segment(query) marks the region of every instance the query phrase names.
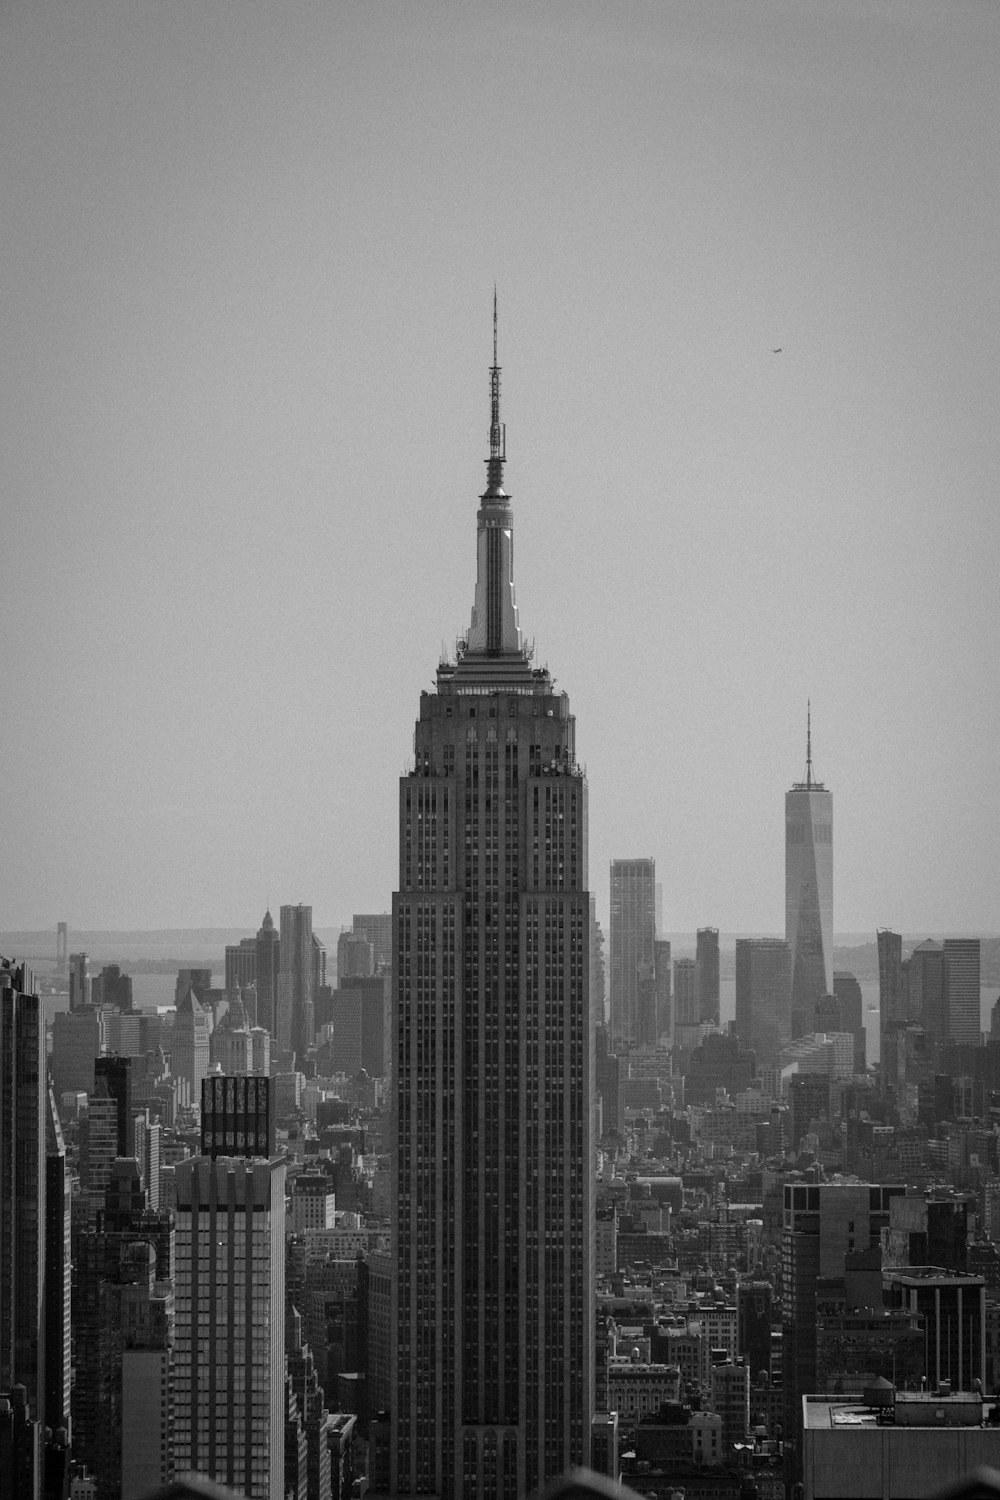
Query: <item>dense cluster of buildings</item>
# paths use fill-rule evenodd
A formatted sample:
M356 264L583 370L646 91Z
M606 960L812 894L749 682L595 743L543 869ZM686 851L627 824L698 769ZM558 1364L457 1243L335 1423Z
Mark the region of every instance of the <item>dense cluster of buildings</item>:
M0 1494L32 1500L137 1500L184 1473L204 1474L250 1500L335 1500L381 1494L516 1500L580 1463L650 1497L777 1497L916 1497L978 1463L1000 1463L996 1391L1000 1372L1000 1037L979 1035L980 944L963 937L904 948L900 934L878 933L881 1062L870 1068L860 982L833 966L832 795L814 776L808 724L805 779L786 793L786 936L735 941L735 1021L722 1026L720 932L706 925L683 953L665 939L653 858L612 861L607 960L587 875L587 795L568 698L526 647L513 595L513 528L495 347L487 480L477 514L477 579L470 627L420 700L412 764L399 782L399 877L390 913L356 915L329 967L308 905L286 905L222 955L223 984L208 967L180 969L172 1008L137 1009L129 976L111 964L96 975L59 926L69 1006L48 1018L29 970L7 960L0 973ZM919 1429L922 1467L906 1458Z

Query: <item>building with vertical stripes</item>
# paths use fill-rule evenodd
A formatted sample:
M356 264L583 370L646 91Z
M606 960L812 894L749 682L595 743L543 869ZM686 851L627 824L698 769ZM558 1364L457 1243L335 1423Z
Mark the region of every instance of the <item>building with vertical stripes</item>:
M439 664L435 689L421 694L413 770L401 779L399 888L393 899L394 1059L397 1140L394 1160L392 1450L392 1493L513 1500L588 1458L593 1400L593 1083L586 785L575 751L575 719L546 669L535 668L519 627L512 576L512 510L503 486L504 442L499 416L499 373L494 346L488 479L477 516L478 573L471 625L453 660Z
M179 1163L175 1169L176 1189L174 1390L175 1394L175 1473L195 1472L232 1487L249 1500L270 1500L283 1493L285 1413L285 1238L285 1163L283 1158L201 1157Z
M811 748L811 712L807 722L806 781L795 784L785 795L786 866L786 939L790 947L792 966L792 1037L813 1033L815 1003L821 995L833 993L833 890L832 793L813 776Z

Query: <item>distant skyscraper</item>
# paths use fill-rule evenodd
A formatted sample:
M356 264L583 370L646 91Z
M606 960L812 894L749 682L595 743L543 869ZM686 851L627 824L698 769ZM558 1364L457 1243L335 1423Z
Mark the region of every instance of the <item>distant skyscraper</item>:
M375 967L389 969L392 958L392 912L383 913L366 913L353 915L353 930L355 934L362 934L373 946Z
M233 1487L248 1500L269 1500L284 1494L285 1366L284 1251L285 1159L198 1158L176 1166L175 1385L175 1467L178 1472L194 1471Z
M980 940L976 938L946 938L943 947L943 965L947 1034L950 1041L978 1045L981 1038L981 971Z
M171 1072L176 1079L185 1081L190 1092L190 1101L196 1105L200 1096L201 1081L208 1073L210 1058L210 1035L206 1012L196 997L193 990L189 989L185 997L177 1005L171 1045Z
M92 1093L94 1085L96 1059L101 1053L104 1034L100 1013L94 1007L82 1006L76 1010L55 1013L52 1024L52 1050L50 1064L57 1104L61 1105L63 1093Z
M257 972L258 937L243 938L238 944L225 945L225 987L227 995L230 999L245 987L256 984Z
M315 978L315 959L312 928L312 907L299 904L281 906L280 961L278 980L277 1038L280 1049L293 1051L300 1063L313 1042Z
M898 1070L896 1060L895 1033L906 1024L906 1002L903 990L901 935L888 929L880 929L877 933L877 943L879 970L879 1025L880 1037L879 1070L883 1088L886 1084L896 1087Z
M855 1072L862 1073L866 1070L866 1030L864 1024L864 1011L862 991L857 977L849 971L834 971L834 993L839 1001L841 1028L853 1035L855 1047Z
M512 581L512 512L504 489L498 367L494 358L488 483L478 511L478 573L471 627L454 661L439 664L435 691L421 693L413 771L400 782L400 889L393 899L397 1146L393 1166L394 1311L392 1492L401 1495L517 1497L588 1459L593 1391L593 1133L585 780L575 755L575 721L546 669L534 668L519 627Z
M813 1008L819 995L833 992L832 794L813 778L811 748L811 712L807 724L806 781L795 784L785 797L786 835L786 938L792 955L792 1032L796 1037L813 1031Z
M95 1059L95 1092L103 1078L106 1085L108 1095L115 1101L117 1126L116 1155L123 1157L134 1155L131 1071L132 1058L128 1057L106 1055Z
M119 965L111 964L104 967L99 975L90 980L92 1004L114 1007L123 1011L131 1011L133 1006L132 981L130 976L122 973Z
M672 1039L673 1029L671 942L665 939L657 939L654 946L656 1005L656 1031L657 1039L665 1036Z
M277 1040L277 1011L278 977L280 966L280 939L269 910L267 910L256 936L257 952L255 969L256 975L257 1003L256 1023L270 1032L271 1036Z
M84 952L69 954L69 1007L71 1011L90 1003L90 981L88 973L88 955Z
M718 929L707 927L698 929L696 943L697 980L701 1021L719 1025L720 982L719 939Z
M699 1002L697 984L697 963L695 959L685 957L674 960L673 966L674 1027L675 1035L678 1027L691 1027L700 1025Z
M201 1003L212 987L212 970L208 968L198 968L186 967L179 969L175 985L175 1007L178 1007L191 991Z
M945 995L944 952L942 944L929 938L915 947L911 954L907 971L909 1015L930 1035L944 1041L948 1035L948 1020Z
M654 858L612 860L610 874L610 987L612 1035L626 1048L638 1043L641 1028L638 1013L640 976L642 972L653 973L654 962L656 881Z
M756 1053L758 1066L776 1067L779 1052L791 1037L791 955L788 942L778 939L736 939L735 1029L742 1042Z
M45 1402L45 1342L46 1118L48 1098L44 1017L31 971L0 958L0 1224L0 1392L7 1393L17 1384L25 1386L31 1419L43 1423Z

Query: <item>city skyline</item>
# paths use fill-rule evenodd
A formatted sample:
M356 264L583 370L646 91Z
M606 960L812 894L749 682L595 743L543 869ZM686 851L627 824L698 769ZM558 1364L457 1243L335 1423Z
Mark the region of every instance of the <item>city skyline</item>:
M276 893L312 902L317 926L389 904L395 831L381 789L399 774L413 683L430 684L443 622L463 619L463 588L441 542L479 456L475 348L486 349L484 308L498 281L518 449L510 483L524 495L519 599L589 734L592 870L640 853L656 858L667 930L781 931L781 790L798 772L805 699L839 809L835 905L843 931L986 931L995 927L989 878L1000 813L979 791L998 782L1000 738L992 679L998 440L985 393L994 385L998 206L986 193L1000 141L993 72L1000 16L977 5L773 3L590 10L558 4L454 15L405 7L138 7L101 1L85 10L9 6L0 51L8 359L0 379L0 466L7 495L4 704L16 734L6 770L5 829L33 857L0 877L4 927L181 926L259 914ZM601 711L610 690L643 706L624 738ZM517 108L483 108L484 78ZM412 608L417 587L439 602L426 616ZM593 881L606 928L605 882Z

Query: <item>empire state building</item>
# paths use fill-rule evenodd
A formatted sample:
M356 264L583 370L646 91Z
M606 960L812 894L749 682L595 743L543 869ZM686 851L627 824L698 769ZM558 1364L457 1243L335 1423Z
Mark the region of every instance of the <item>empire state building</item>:
M399 890L393 897L395 1100L392 1492L512 1500L589 1457L594 1375L592 1045L588 999L587 788L575 751L575 719L546 669L534 667L519 625L513 586L513 515L503 484L505 458L495 310L488 481L477 512L477 576L471 624L452 661L439 664L435 689L421 693L413 769L400 782Z

